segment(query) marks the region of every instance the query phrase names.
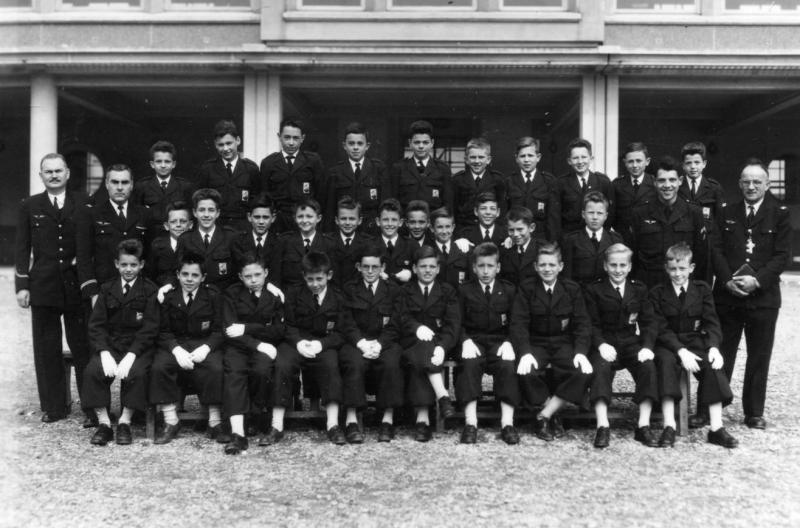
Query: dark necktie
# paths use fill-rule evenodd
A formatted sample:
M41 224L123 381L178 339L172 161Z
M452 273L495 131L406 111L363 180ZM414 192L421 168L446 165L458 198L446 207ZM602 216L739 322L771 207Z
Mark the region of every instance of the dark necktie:
M369 289L371 295L374 296L375 294L375 285L372 283L368 285L368 289Z
M315 305L318 309L320 307L320 303L319 294L314 294L314 297Z
M491 236L490 231L491 230L487 229L485 231L483 240L486 242L491 242Z
M130 283L126 282L123 287L123 295L126 296L129 292L131 288Z
M482 179L481 177L477 177L473 180L475 181L475 185L476 187L480 187Z
M615 287L616 291L619 297L622 298L623 296L622 292L621 291L620 287Z
M427 301L429 293L429 289L428 286L424 286L423 291L423 296L426 301Z
M126 217L125 215L124 208L122 205L118 205L118 217L124 222L126 221Z
M751 226L754 220L755 213L754 206L752 205L748 205L748 213L746 218L747 226L747 228Z
M682 307L683 307L685 302L686 292L684 287L680 287L680 294L679 292L678 298Z
M349 248L351 244L352 238L348 237L345 240L345 248Z
M390 241L388 241L387 244L387 255L391 256L393 252L394 248L394 244Z
M356 161L355 165L354 176L357 181L361 179L361 170L360 163Z
M305 238L304 241L304 249L305 253L308 253L310 251L310 247L311 241L309 238Z
M587 181L585 177L580 177L580 185L581 191L585 191L587 186Z
M592 232L591 240L594 246L594 247L596 251L599 247L599 240L597 237L597 236L596 232Z
M161 189L163 193L166 193L167 188L168 184L167 180L161 180L160 183Z
M263 235L257 235L256 246L256 257L260 259L261 255L261 252L263 248L262 243L262 239Z
M226 165L227 175L228 173L229 178L233 178L233 173L232 164L229 162L227 162Z
M187 292L187 297L186 306L189 307L190 307L193 301L193 293L189 292L188 294Z
M420 161L418 161L417 165L417 169L419 174L423 174L425 171L425 165Z
M634 196L636 194L637 194L639 187L640 184L638 179L633 179L633 185L632 183L633 189Z
M696 196L696 179L692 178L691 179L691 196L692 200L694 200Z
M254 290L251 294L252 301L255 306L257 306L259 302L259 298Z
M491 288L489 284L485 285L485 291L484 289L485 296L487 300L490 300L491 296Z
M59 208L58 197L54 196L53 201L53 205L56 210L57 210L61 209Z
M530 188L533 179L532 177L532 173L530 172L525 172L525 179L526 187L529 188Z
M445 259L449 258L448 257L448 253L446 244L442 244L441 249L442 249L442 253Z
M552 288L549 287L545 289L548 297L548 303L551 303L552 301Z
M210 244L210 238L209 234L206 233L204 236L204 245L207 250Z
M294 157L293 155L288 155L286 158L286 162L288 167L288 171L291 172L293 167L293 163Z
M519 256L523 256L525 251L523 246L517 246L517 248Z

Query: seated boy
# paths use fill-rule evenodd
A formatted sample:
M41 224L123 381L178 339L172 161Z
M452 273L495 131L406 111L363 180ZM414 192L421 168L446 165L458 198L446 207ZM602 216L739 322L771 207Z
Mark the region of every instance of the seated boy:
M335 216L336 232L330 235L333 247L330 253L334 271L333 280L336 285L340 287L357 278L359 273L356 267L360 255L373 240L371 236L359 230L359 226L362 222L361 204L348 196L338 201ZM376 223L376 219L372 217L371 222Z
M145 412L147 405L148 378L152 359L154 341L158 333L159 321L158 308L155 297L156 285L140 275L145 262L142 258L143 247L140 241L128 239L119 243L117 247L117 257L114 262L120 276L102 285L88 324L89 337L92 348L95 352L85 369L83 379L82 405L85 411L94 410L99 424L91 439L91 444L103 446L114 438L108 408L111 404L110 387L116 377L121 380L120 398L122 410L118 423L116 441L120 446L133 443L130 424L134 410Z
M467 168L453 175L455 220L458 227L475 225L477 222L473 207L476 202L476 197L484 193L492 193L503 207L501 214L505 214L506 198L506 179L503 174L488 167L492 160L490 143L484 138L473 138L466 144L466 160Z
M483 242L493 242L498 248L502 247L508 235L506 228L498 224L497 220L501 214L498 200L495 194L491 192L479 193L475 200L473 212L478 222L463 228L459 224L458 238L457 243L462 239L466 240L469 245L476 246Z
M385 268L381 275L382 280L389 280L402 285L412 278L411 265L411 259L414 249L413 243L399 236L399 230L403 223L402 218L402 208L396 199L390 198L381 203L377 221L381 234L377 241L383 252L383 261Z
M262 262L262 266L266 269L270 269L275 266L279 238L275 230L271 228L275 219L275 205L272 199L266 194L260 194L252 199L248 205L247 221L252 228L242 233L235 239L233 249L235 254L237 269L241 269L243 260L247 254L252 254Z
M176 274L180 287L167 292L160 306L160 327L157 343L157 351L153 360L149 391L150 404L156 404L164 416L165 428L155 439L154 444L166 444L176 438L180 430L177 408L181 398L181 386L189 384L196 389L201 406L208 408L208 436L217 437L221 429L221 413L223 378L221 344L223 340L220 319L220 292L214 286L205 286L204 258L197 254L183 253Z
M500 268L498 247L488 242L479 244L472 253L473 272L478 279L466 283L459 288L459 298L462 311L461 350L458 363L455 386L457 399L464 405L465 425L461 435L461 443L474 444L477 439L477 400L482 396L482 379L484 372L493 375L493 386L496 399L500 401L501 413L501 437L507 444L518 444L519 436L513 424L514 410L520 403L519 387L515 369L515 354L508 337L511 309L516 290L515 286L497 277Z
M405 212L405 227L408 233L407 239L412 247L412 253L418 247L425 245L433 246L434 238L429 228L430 226L430 209L426 201L419 200L412 200L408 205Z
M590 400L594 406L597 424L594 446L598 448L609 447L610 433L607 407L612 397L612 385L615 371L624 368L630 372L635 383L634 401L639 407L639 417L634 439L649 447L656 447L658 442L650 428L650 417L653 403L658 401L658 389L653 349L658 330L658 326L648 295L648 290L645 284L627 278L631 270L632 250L619 242L604 250L604 267L608 278L599 279L585 288L585 298L588 311L592 321L592 352L590 358L594 374L590 390Z
M578 405L582 403L591 379L592 367L587 357L591 335L591 322L587 313L580 286L573 281L557 277L563 268L560 250L557 244L548 244L540 246L535 265L537 277L522 283L514 301L511 320L511 340L515 351L520 358L517 371L522 395L529 409L545 404L534 420L535 433L538 438L549 442L564 433L557 413L567 401ZM552 393L546 381L545 369L549 363L556 386Z
M439 276L440 281L448 283L456 289L469 279L469 255L460 249L452 239L455 226L453 215L445 208L440 208L433 212L431 216L432 226L435 239L433 246L440 261L442 272Z
M533 238L535 226L533 215L529 209L515 206L510 208L506 216L508 235L512 243L511 247L503 247L501 251L501 263L500 278L519 286L524 280L536 277L534 266L538 250L543 241Z
M223 403L225 415L229 417L231 429L231 441L225 448L225 454L238 454L249 447L244 426L244 415L255 409L258 414L272 405L273 381L274 366L278 345L283 341L285 334L283 301L270 291L266 282L267 272L262 260L252 253L246 253L241 261L242 265L239 275L240 281L227 289L223 300L222 323L227 339L224 350L224 384ZM262 436L258 445L268 445L271 440Z
M178 261L177 250L179 237L193 227L189 203L182 201L170 202L166 207L167 219L162 226L167 232L169 236L159 236L152 241L149 254L148 265L145 269L150 279L160 287L175 282L175 271L178 267Z
M658 379L665 426L658 444L663 447L673 447L675 438L674 402L681 399L679 380L681 366L698 378L700 399L698 409L708 408L710 427L707 438L708 442L728 448L738 447L738 442L722 425L722 408L732 402L733 396L723 369L723 358L718 348L722 337L720 323L716 313L711 289L705 282L688 278L696 267L692 261L692 251L685 242L670 246L666 253L665 268L671 283L655 285L650 292L650 298L660 322L660 331L656 342L655 359L658 370Z
M294 218L296 230L287 231L280 236L277 254L273 262L271 281L286 289L304 284L304 280L301 263L303 258L312 251L330 254L333 249L333 241L318 230L322 217L322 209L318 202L310 198L298 202L294 208Z
M343 387L343 404L347 410L345 434L349 443L363 443L363 436L357 422L357 410L366 407L366 393L365 380L367 376L374 382L377 408L384 410L378 434L378 442L390 442L394 436L393 413L395 408L402 406L404 380L400 365L401 350L397 342L398 336L396 325L392 323L393 310L400 288L394 284L379 277L384 268L382 250L372 244L361 251L360 259L356 265L359 277L345 286L345 306L347 310L348 323L344 332L346 341L340 352L340 363Z
M312 376L321 396L321 403L325 408L327 417L326 428L329 441L340 446L346 443L345 435L339 425L339 406L342 400L342 383L339 367L339 350L344 343L342 331L342 319L346 309L342 294L329 284L333 274L329 257L324 253L313 251L303 257L301 263L303 277L305 284L289 291L286 300L285 314L286 333L285 340L279 345L275 368L274 403L271 430L262 441L268 445L278 442L284 437L284 411L292 402L294 381L302 370Z
M460 329L460 310L456 290L446 283L435 280L441 268L434 248L424 245L415 251L413 258L413 270L415 278L403 286L395 310L400 331L400 344L403 350L402 358L407 370L407 402L416 410L415 441L426 442L432 438L429 416L429 407L438 401L442 419L451 418L454 412L448 391L444 384L442 365L447 355L456 345Z
M562 249L564 264L563 276L579 283L584 287L604 277L605 252L611 245L624 242L620 234L604 228L605 223L608 217L608 201L602 193L593 191L584 195L582 215L585 228L565 234Z

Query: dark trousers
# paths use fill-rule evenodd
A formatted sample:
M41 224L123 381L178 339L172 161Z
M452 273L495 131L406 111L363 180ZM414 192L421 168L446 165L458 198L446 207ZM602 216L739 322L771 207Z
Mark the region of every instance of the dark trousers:
M34 362L41 410L49 414L64 415L67 407L66 392L70 382L65 375L62 342L62 328L60 319L63 314L67 342L72 354L78 390L82 401L83 374L91 356L87 333L87 321L83 307L79 306L68 310L56 307L31 306Z
M275 382L273 391L274 405L286 408L292 406L294 382L302 370L304 374L310 374L319 389L322 406L331 403L340 403L342 399L342 382L339 367L339 352L335 349L324 349L313 358L306 358L297 351L295 346L282 342L278 347L278 351L275 363Z
M406 402L413 407L429 406L435 404L435 394L428 378L428 374L439 373L443 372L442 365L436 366L431 363L435 346L434 342L421 341L402 351L402 362L406 372Z
M708 360L708 352L695 349L689 350L701 358L699 362L700 369L695 375L699 385L698 396L698 409L703 409L707 411L708 406L715 403L722 403L724 407L732 402L732 395L727 378L723 369L713 369ZM657 347L654 351L655 356L660 397L672 397L676 402L681 399L680 380L682 365L676 353L662 347Z
M595 350L590 359L593 369L593 376L590 388L590 400L593 406L599 399L609 403L611 399L613 379L617 370L626 369L630 372L635 383L635 390L633 400L637 405L648 398L654 402L658 401L658 385L656 364L652 359L644 362L639 362L638 353L641 347L637 342L626 344L616 344L617 358L615 362L609 362L603 359L599 352Z
M747 354L743 384L742 404L745 417L762 417L764 412L768 375L774 340L778 309L766 308L755 309L718 307L723 336L720 350L724 360L724 370L729 382L734 369L738 346L743 332L746 340Z
M561 398L578 405L582 404L587 390L591 381L591 374L585 374L573 365L574 355L572 344L562 337L555 337L542 339L532 346L532 353L538 364L538 368L532 369L530 374L518 377L522 396L526 405L530 408L542 405L551 394L546 377L546 367L550 365L555 388L551 393Z
M223 376L222 355L220 351L211 351L203 362L193 364L193 369L189 370L182 369L171 352L164 350L159 350L155 355L151 368L149 391L149 400L151 404L179 403L182 393L181 386L195 390L202 405L218 405L222 404Z
M464 404L479 399L482 394L482 380L484 373L493 376L493 391L496 399L516 407L520 404L520 396L519 381L516 372L516 363L512 360L504 360L496 355L501 342L488 348L475 343L481 351L481 355L475 358L467 359L459 358L455 373L455 391L458 401Z
M339 360L342 382L342 404L348 408L362 408L366 406L367 378L375 389L376 404L379 409L388 409L403 406L403 386L404 380L400 365L401 349L396 345L391 345L381 350L379 357L375 359L366 359L358 348L346 343L339 352Z
M253 410L259 411L272 406L272 397L275 362L266 354L256 351L252 351L230 346L225 349L223 362L224 380L223 406L225 416L241 415L249 413Z
M127 378L121 382L120 399L122 406L145 412L147 405L148 380L152 361L152 353L138 356L132 365ZM82 407L86 410L103 407L110 408L111 401L110 388L115 378L106 377L103 370L99 352L92 356L84 372L84 388L82 400ZM125 356L126 352L121 353L111 350L112 355L117 363Z

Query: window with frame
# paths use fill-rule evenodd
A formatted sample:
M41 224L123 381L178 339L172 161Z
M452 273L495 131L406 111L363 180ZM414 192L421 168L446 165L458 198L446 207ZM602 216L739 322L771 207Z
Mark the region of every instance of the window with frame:
M64 9L81 8L87 8L103 10L138 9L142 8L141 0L62 0L61 5Z
M299 9L335 8L364 9L364 0L299 0Z
M526 9L535 10L558 11L567 11L567 0L501 0L503 9Z
M251 0L168 0L168 8L176 10L202 10L225 9L235 9L239 10L246 9L250 9L251 5Z
M724 5L725 10L740 13L774 13L776 12L783 13L790 11L800 12L800 0L774 0L770 1L760 0L725 0Z
M777 198L783 200L785 199L786 191L786 161L782 159L775 159L770 162L768 166L768 173L770 185L770 192Z
M645 12L663 12L686 13L699 13L697 0L616 0L616 9L620 11Z
M33 7L32 2L34 0L0 0L0 9L30 9Z
M475 10L477 0L389 0L391 9L439 9L443 10L448 9Z

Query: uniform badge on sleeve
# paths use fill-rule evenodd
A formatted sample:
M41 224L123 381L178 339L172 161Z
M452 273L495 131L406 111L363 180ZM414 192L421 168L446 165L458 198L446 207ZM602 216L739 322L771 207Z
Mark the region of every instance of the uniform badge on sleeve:
M210 327L210 321L202 321L201 324L201 331L205 331L209 329Z
M703 207L702 210L702 212L704 219L709 220L710 218L710 207Z
M500 315L501 325L503 326L507 326L508 322L507 314L503 313L501 314Z
M699 320L695 320L694 325L694 331L699 331L701 327L701 320L697 319Z
M377 189L375 188L370 188L369 192L369 196L371 200L377 200L378 196Z
M388 325L390 321L390 317L388 316L383 316L382 321L382 325L384 326Z
M566 330L568 328L570 321L569 317L561 320L561 327L562 331Z
M441 328L442 326L442 319L438 319L438 317L435 321L438 328Z
M439 191L436 189L432 189L432 198L439 198Z
M305 194L310 194L310 183L308 182L303 182L302 188L302 192Z
M244 188L241 192L241 201L246 202L249 200L249 190L245 189Z
M545 203L541 202L538 202L537 205L537 211L540 212L544 212L545 208Z
M634 312L635 313L631 313L629 316L628 324L635 324L638 320L638 312Z
M142 321L143 319L144 314L141 312L136 312L135 317L137 322Z
M458 276L458 283L462 285L465 280L465 272L463 271L459 271Z
M335 321L327 321L326 327L326 331L329 332L333 331L335 327Z
M227 269L227 263L225 262L221 262L219 263L218 264L218 269L219 275L226 275L228 270Z

